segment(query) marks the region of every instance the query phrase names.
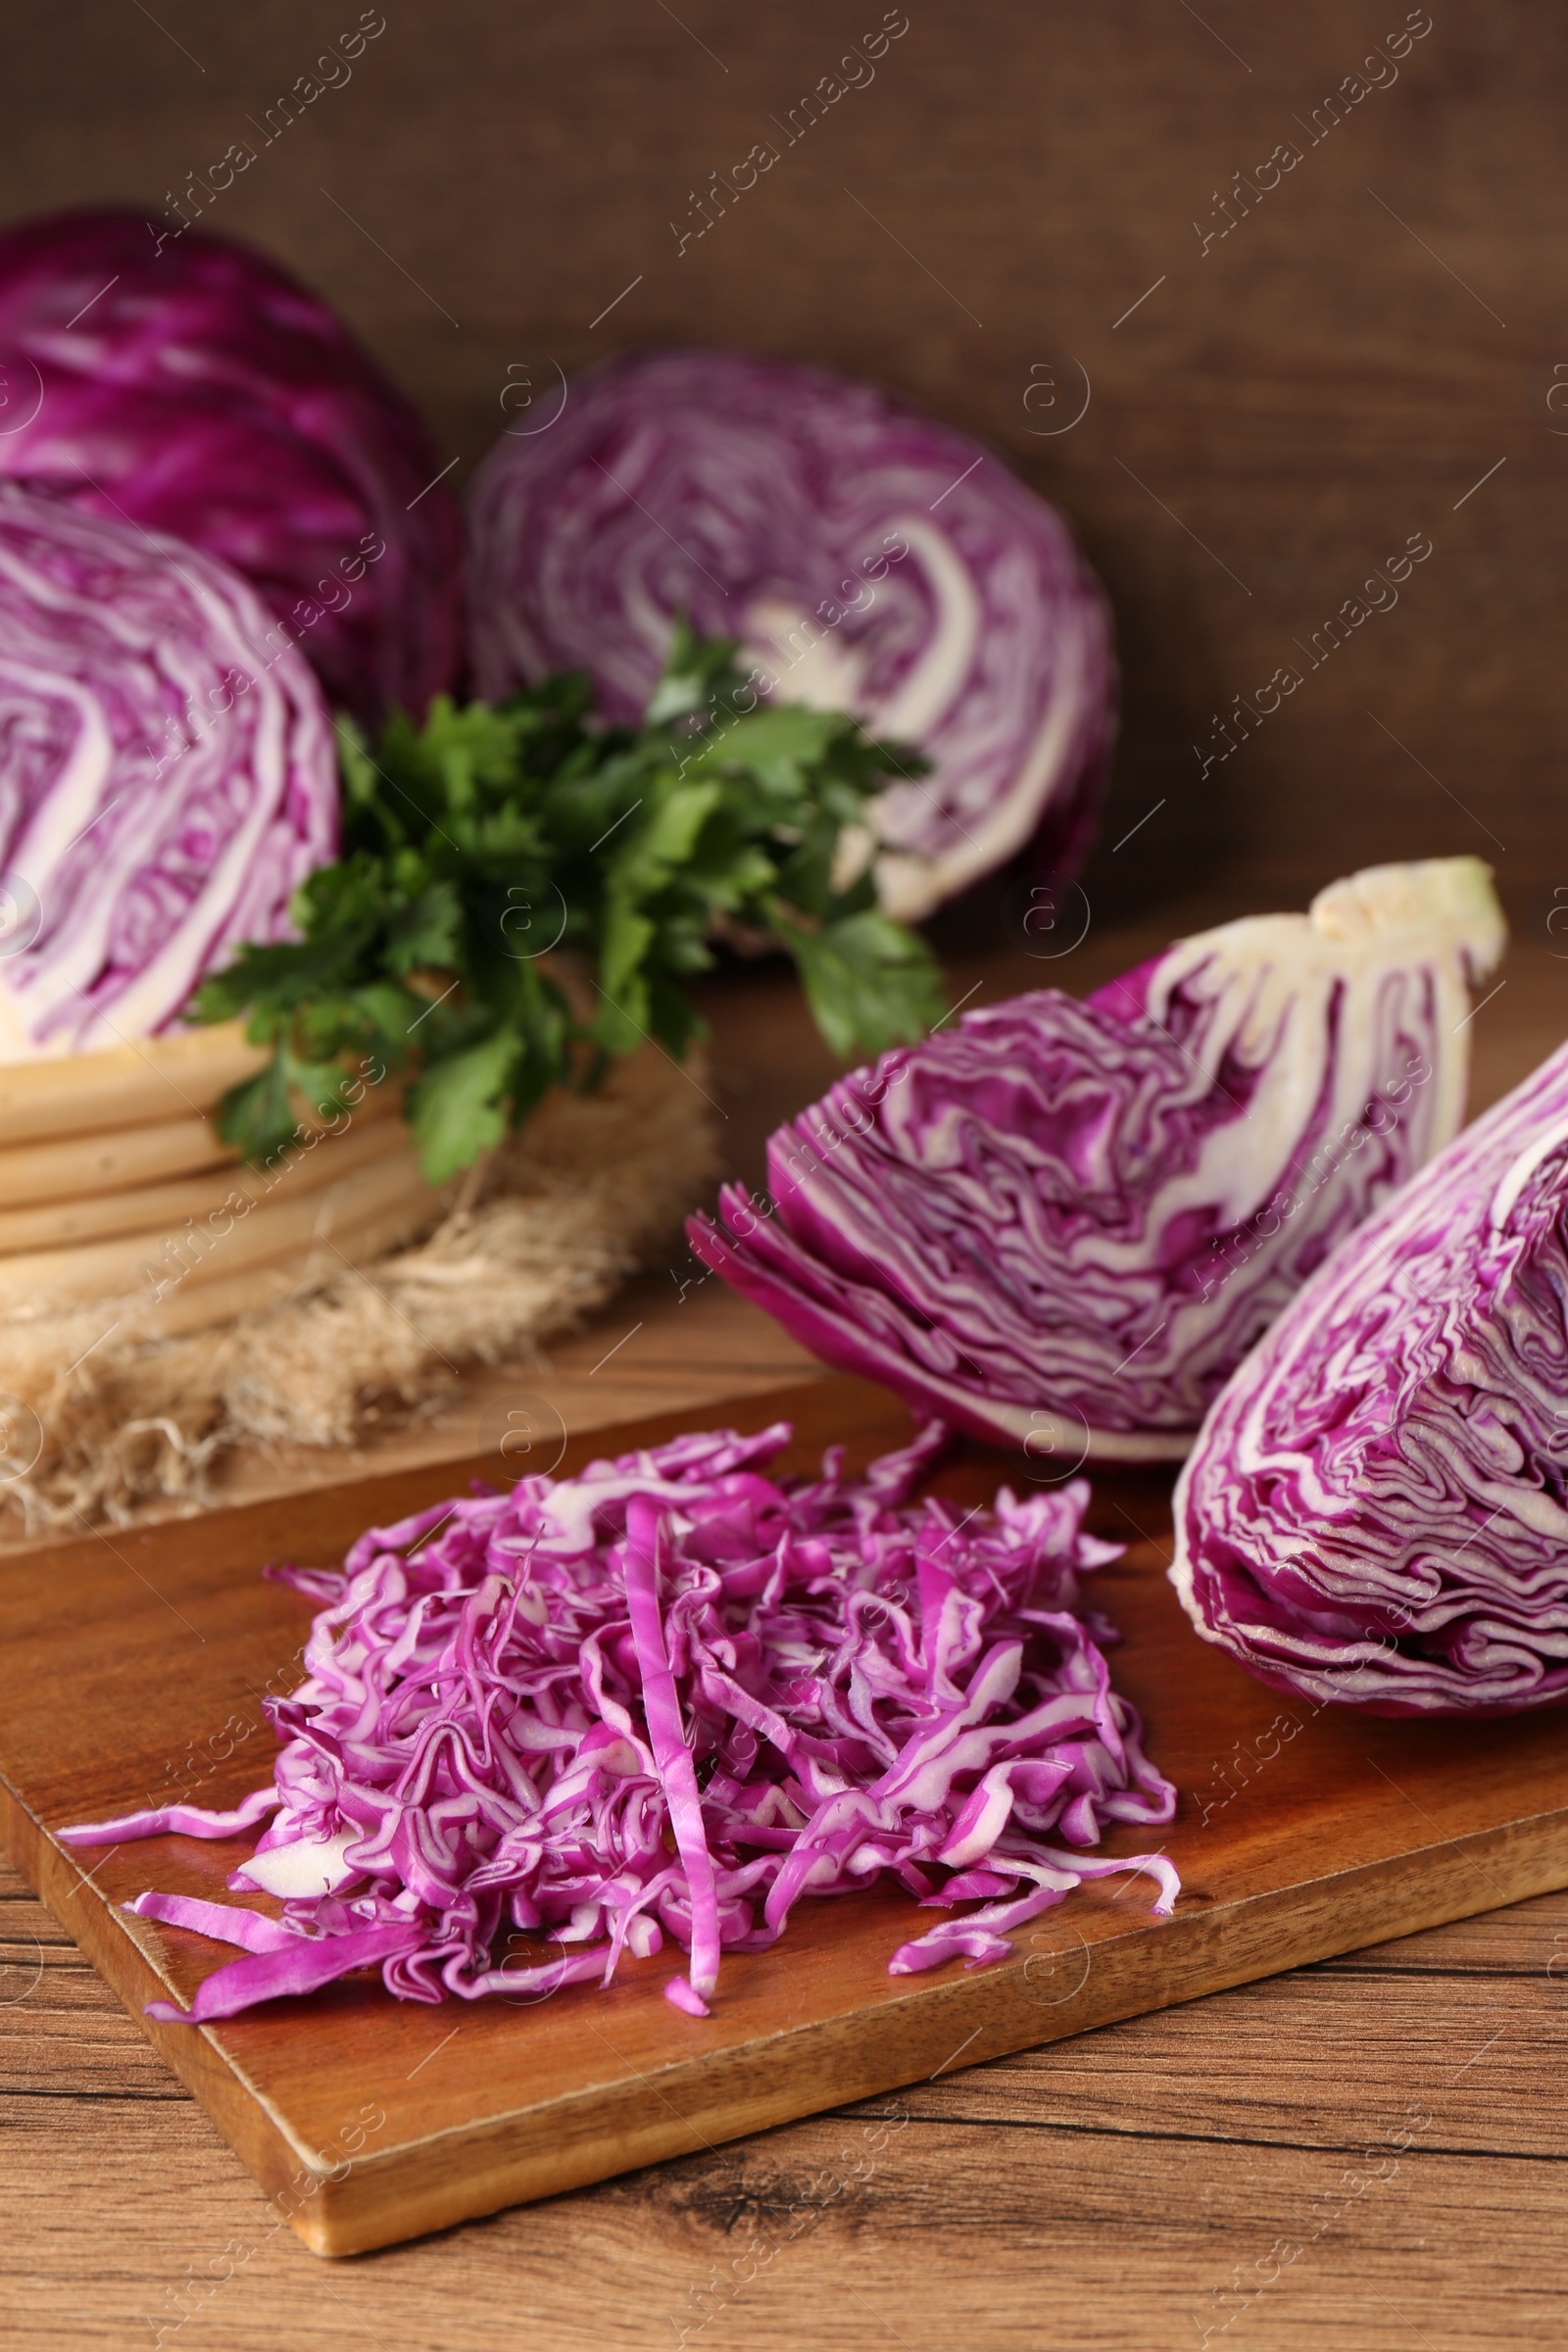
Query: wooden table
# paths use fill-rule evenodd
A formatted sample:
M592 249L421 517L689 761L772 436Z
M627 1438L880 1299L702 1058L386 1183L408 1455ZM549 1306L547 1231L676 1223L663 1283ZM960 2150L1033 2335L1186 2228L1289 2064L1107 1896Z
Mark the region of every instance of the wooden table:
M1563 2165L1568 2136L1568 1893L1549 1896L977 2069L956 2062L916 2088L383 2254L325 2267L269 2213L236 2160L51 1919L3 1865L0 1872L0 2307L27 2347L179 2345L181 2352L300 2352L368 2343L392 2352L678 2346L781 2352L857 2342L922 2352L1234 2346L1254 2352L1557 2347L1565 2339ZM551 1396L574 1428L812 1377L809 1360L716 1288L686 1297L658 1270L542 1366L504 1369L465 1388L444 1414L349 1460L321 1455L240 1466L232 1494L468 1451L481 1401L511 1385ZM765 1127L826 1075L787 985L765 972L743 975L714 1002L731 1166L752 1173ZM1511 951L1505 993L1477 1018L1476 1104L1493 1100L1562 1035L1563 970L1540 935ZM956 997L978 977L982 1001L1048 978L1083 991L1192 921L1237 911L1219 905L1178 910L1152 931L1097 930L1068 966L1043 971L1010 950L948 943Z
M597 2352L700 2342L713 2352L792 2352L856 2342L926 2352L1035 2352L1057 2345L1150 2352L1209 2342L1250 2352L1561 2346L1568 1895L1551 1896L971 2071L957 2066L915 2089L381 2254L325 2267L270 2217L238 2162L48 1916L7 1871L0 1879L4 2146L0 2303L29 2349L178 2343L182 2352L324 2352L365 2342L394 2352ZM1310 2237L1320 2211L1382 2164L1396 2164L1271 2282L1270 2247Z

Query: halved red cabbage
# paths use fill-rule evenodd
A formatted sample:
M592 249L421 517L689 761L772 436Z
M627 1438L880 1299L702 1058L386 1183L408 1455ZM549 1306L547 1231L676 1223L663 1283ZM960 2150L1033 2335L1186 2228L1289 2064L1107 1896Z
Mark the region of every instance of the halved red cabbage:
M0 483L0 1060L114 1046L175 1023L198 980L242 943L289 937L287 906L296 884L336 853L339 797L332 730L317 682L297 651L268 644L269 617L247 583L213 557L121 519L105 519L15 483Z
M1034 1453L1129 1460L1180 1459L1221 1384L1331 1246L1457 1130L1467 1072L1466 984L1495 963L1505 932L1485 866L1460 858L1370 869L1320 893L1308 914L1250 918L1187 940L1082 1002L1049 990L964 1015L959 1026L851 1075L770 1140L768 1202L733 1185L720 1194L721 1226L699 1216L688 1227L695 1252L826 1361L885 1383L922 1411Z
M1217 1399L1178 1488L1175 1583L1194 1625L1272 1686L1384 1714L1488 1713L1537 1707L1568 1697L1568 1046L1472 1126L1333 1253Z
M887 912L911 921L1035 841L1041 866L1060 876L1076 870L1091 837L1114 730L1114 667L1109 611L1062 517L1017 478L997 452L873 387L797 364L718 349L675 348L623 354L569 381L563 410L549 428L502 436L480 468L470 495L470 609L476 691L492 699L564 666L589 669L612 718L639 717L661 673L677 612L705 634L741 639L779 698L856 711L878 736L918 744L934 772L893 787L875 804L878 892Z
M218 555L249 579L317 670L332 702L372 722L393 703L421 715L431 695L452 685L461 667L461 520L426 431L414 410L332 311L269 259L241 243L166 225L161 238L138 213L91 208L28 220L0 236L0 473L46 485L98 514L131 518Z
M705 2016L724 1950L758 1950L779 1938L797 1898L845 1892L890 1871L926 1906L981 1905L930 1928L892 1955L891 1974L1004 1957L1008 1935L1089 1878L1141 1871L1155 1880L1157 1914L1172 1909L1179 1882L1164 1856L1094 1856L1105 1824L1170 1821L1176 1791L1143 1755L1138 1715L1111 1688L1102 1649L1115 1631L1081 1608L1079 1578L1121 1550L1081 1533L1086 1485L969 1512L908 1497L942 1443L934 1429L851 1481L835 1448L816 1483L764 1475L791 1434L783 1423L753 1437L699 1433L556 1480L525 1478L511 1494L437 1505L357 1542L341 1572L273 1571L323 1602L305 1652L308 1680L270 1711L284 1744L271 1787L222 1814L182 1805L60 1832L74 1844L108 1843L169 1831L219 1838L274 1817L230 1886L281 1897L281 1919L187 1897L145 1893L129 1908L242 1947L250 1954L207 1978L188 2016L197 2023L375 1964L399 1998L527 1994L613 1975L624 1951L651 1957L669 1934L690 1952L689 1973L664 1986L677 2007Z

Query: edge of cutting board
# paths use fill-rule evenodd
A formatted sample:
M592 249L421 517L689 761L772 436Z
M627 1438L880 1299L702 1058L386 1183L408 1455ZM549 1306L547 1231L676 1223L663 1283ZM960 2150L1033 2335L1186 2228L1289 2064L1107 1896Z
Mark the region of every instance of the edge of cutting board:
M1568 1823L1561 1814L1540 1816L1319 1880L1303 1919L1298 1886L1178 1915L1106 1946L1089 2004L1082 1992L1042 2011L1017 1959L944 1984L905 1979L910 1989L876 2012L874 2032L860 2018L833 2019L717 2054L705 2051L637 2082L635 2100L621 2084L597 2082L546 2109L524 2107L327 2166L316 2161L207 2029L161 2025L141 2015L143 2001L165 1990L102 1905L85 1909L73 1897L69 1860L6 1788L0 1788L0 1841L58 1921L71 1934L311 2251L335 2258L370 2251L927 2080L960 2057L967 2067L1568 1885ZM1454 1880L1454 1850L1480 1861L1502 1888ZM1151 1992L1149 1958L1157 1958L1158 1985Z

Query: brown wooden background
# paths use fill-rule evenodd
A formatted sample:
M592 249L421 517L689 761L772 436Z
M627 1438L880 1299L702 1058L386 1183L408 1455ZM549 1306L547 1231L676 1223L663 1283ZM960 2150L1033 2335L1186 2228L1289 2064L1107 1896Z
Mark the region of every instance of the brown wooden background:
M1553 366L1567 362L1568 17L1539 0L1432 0L1430 31L1329 131L1313 113L1411 13L1399 0L907 0L907 32L792 147L776 125L885 15L880 0L459 2L385 0L386 30L269 146L266 113L361 16L355 0L276 0L260 12L181 0L55 0L8 13L0 108L0 218L88 197L162 204L242 140L259 153L204 220L262 240L331 296L423 402L462 478L500 426L508 362L547 354L568 369L616 343L705 337L806 355L888 380L997 442L1073 515L1117 606L1126 672L1125 735L1104 843L1089 882L1098 916L1140 909L1198 878L1235 904L1284 903L1356 861L1465 849L1494 857L1518 917L1540 925L1568 870L1560 814L1568 671L1560 657L1568 416L1547 410ZM1192 747L1237 692L1250 696L1412 531L1434 542L1394 610L1371 617L1235 756L1200 782ZM764 139L783 149L776 167L682 254L670 223L699 224L690 198ZM1290 139L1303 160L1205 253L1194 224L1224 226L1215 200ZM1025 413L1031 368L1056 361L1058 408ZM1082 398L1075 361L1093 385L1089 413L1068 432L1038 434ZM1160 798L1166 806L1113 858L1109 847Z

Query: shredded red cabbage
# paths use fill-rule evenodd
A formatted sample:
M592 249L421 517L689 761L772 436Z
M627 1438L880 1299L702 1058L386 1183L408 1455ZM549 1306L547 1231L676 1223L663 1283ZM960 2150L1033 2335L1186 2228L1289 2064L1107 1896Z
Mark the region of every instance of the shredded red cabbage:
M497 1494L439 1505L359 1539L340 1572L269 1570L321 1601L305 1653L309 1679L269 1710L283 1742L273 1786L222 1814L180 1805L59 1833L81 1845L160 1834L225 1837L274 1816L230 1887L281 1897L281 1919L187 1897L145 1892L128 1908L244 1947L246 1954L206 1979L189 2013L156 2001L149 2015L199 2023L377 1964L392 1994L427 2002L611 1980L624 1950L646 1959L671 1935L690 1954L689 1973L663 1988L690 2015L708 2015L723 1950L759 1950L781 1936L798 1896L843 1893L891 1870L924 1906L981 1902L899 1947L890 1974L1004 1958L1015 1930L1087 1879L1141 1870L1156 1882L1155 1913L1169 1915L1180 1884L1166 1857L1086 1855L1107 1822L1170 1821L1176 1789L1144 1756L1137 1712L1112 1690L1102 1649L1115 1630L1081 1607L1079 1578L1122 1549L1082 1533L1086 1482L970 1512L910 1494L945 1440L937 1423L854 1481L834 1448L815 1483L763 1475L792 1432L700 1434Z

